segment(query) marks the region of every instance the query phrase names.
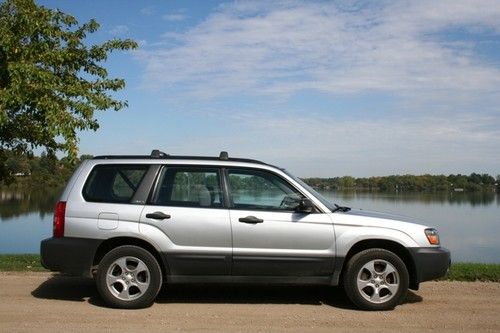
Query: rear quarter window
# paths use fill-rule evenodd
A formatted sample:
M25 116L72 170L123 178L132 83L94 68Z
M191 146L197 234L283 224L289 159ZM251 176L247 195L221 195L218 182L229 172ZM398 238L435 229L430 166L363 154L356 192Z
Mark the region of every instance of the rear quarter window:
M95 202L120 203L126 203L130 202L147 172L149 165L125 165L103 164L94 167L88 177L83 189L83 196L86 201Z

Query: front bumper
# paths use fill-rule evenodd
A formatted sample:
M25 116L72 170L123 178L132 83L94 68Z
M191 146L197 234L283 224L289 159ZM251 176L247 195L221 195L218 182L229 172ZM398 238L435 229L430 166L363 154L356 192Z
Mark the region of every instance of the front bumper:
M409 248L410 254L412 255L415 266L416 280L415 282L418 283L439 278L444 276L448 270L451 262L450 250L440 247L425 247L423 248Z
M102 240L82 238L63 237L61 238L50 238L44 239L41 243L40 251L41 253L41 262L42 266L52 271L56 271L70 275L85 276L91 276L91 270L96 252L98 247L102 242Z

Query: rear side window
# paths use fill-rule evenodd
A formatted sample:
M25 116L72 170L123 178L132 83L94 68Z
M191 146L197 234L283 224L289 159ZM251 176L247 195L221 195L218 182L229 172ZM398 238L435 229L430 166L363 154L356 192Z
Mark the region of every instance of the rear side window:
M86 201L95 202L120 203L126 203L130 202L146 173L149 167L148 165L122 165L105 164L95 166L91 172L87 180L83 190L83 196Z
M186 207L219 208L222 207L222 194L218 169L214 168L200 167L166 167L161 171L158 187L152 198L151 203L155 205L160 205Z

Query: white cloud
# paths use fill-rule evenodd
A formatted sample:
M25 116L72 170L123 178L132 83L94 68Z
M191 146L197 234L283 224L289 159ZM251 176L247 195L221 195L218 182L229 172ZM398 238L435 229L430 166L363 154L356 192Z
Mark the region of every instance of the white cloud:
M178 153L204 154L215 149L226 149L288 167L302 176L367 175L402 173L499 172L500 158L497 145L500 140L500 55L491 61L478 53L478 43L474 37L487 35L500 42L500 4L496 1L421 0L415 1L353 3L349 2L239 2L222 5L201 23L183 32L166 31L161 41L150 44L135 53L144 66L143 86L157 91L177 110L188 110L198 103L206 106L200 108L200 114L209 113L211 117L220 117L227 129L223 134L189 134L179 139ZM350 109L329 111L323 102L321 113L310 100L288 113L286 102L302 91L320 92L320 96L362 98L369 92L386 96L391 100L385 114L379 119L370 114L370 106L364 108L365 116L357 117L349 114ZM243 98L254 106L243 105ZM230 105L235 99L240 104Z
M447 89L459 91L496 90L500 83L500 69L483 63L474 57L473 43L456 43L452 46L437 35L444 30L461 27L470 31L480 28L500 32L500 8L497 1L471 1L440 1L398 2L385 6L374 5L346 10L334 3L289 2L279 3L237 3L223 6L203 22L184 33L164 35L171 39L170 47L139 51L138 56L145 64L144 80L149 87L174 87L200 98L210 98L240 93L272 95L280 94L289 95L298 91L310 89L334 94L364 91L405 91Z
M139 10L140 14L147 16L153 15L156 11L154 6L148 6L141 8L140 11Z
M163 15L162 18L163 20L171 22L179 22L184 20L188 17L186 15L182 14L165 14L167 15Z
M115 36L119 36L124 34L128 32L129 30L128 26L124 25L117 25L110 29L109 32L110 34Z
M500 140L500 122L489 116L472 117L466 114L456 115L452 122L448 117L436 116L426 116L417 120L411 117L398 117L391 119L338 119L331 117L290 116L286 117L274 116L262 113L257 115L236 114L231 117L220 115L221 119L226 125L226 130L219 133L209 135L203 129L198 136L188 135L182 136L176 141L177 146L173 147L171 142L162 143L160 138L158 144L175 149L174 153L199 155L216 154L218 149L228 151L233 156L261 159L269 163L280 165L303 177L321 176L325 177L346 175L367 176L398 174L424 174L484 172L494 174L499 173L500 156L494 153ZM492 123L491 129L484 126L488 123ZM204 117L200 116L199 121L204 122Z

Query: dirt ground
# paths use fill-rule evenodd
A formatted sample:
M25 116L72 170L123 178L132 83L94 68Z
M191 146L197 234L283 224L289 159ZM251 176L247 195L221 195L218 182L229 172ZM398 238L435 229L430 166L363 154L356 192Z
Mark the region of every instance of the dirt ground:
M286 331L302 332L307 331L414 332L434 330L440 332L469 331L473 332L484 331L500 332L500 283L460 282L424 282L418 292L410 292L405 303L388 312L363 312L353 308L340 288L322 287L290 287L210 285L185 286L167 286L160 294L156 302L151 308L139 310L119 310L105 308L100 300L92 280L54 275L47 273L0 273L0 332L151 332L180 330L195 331L236 331L253 332Z

